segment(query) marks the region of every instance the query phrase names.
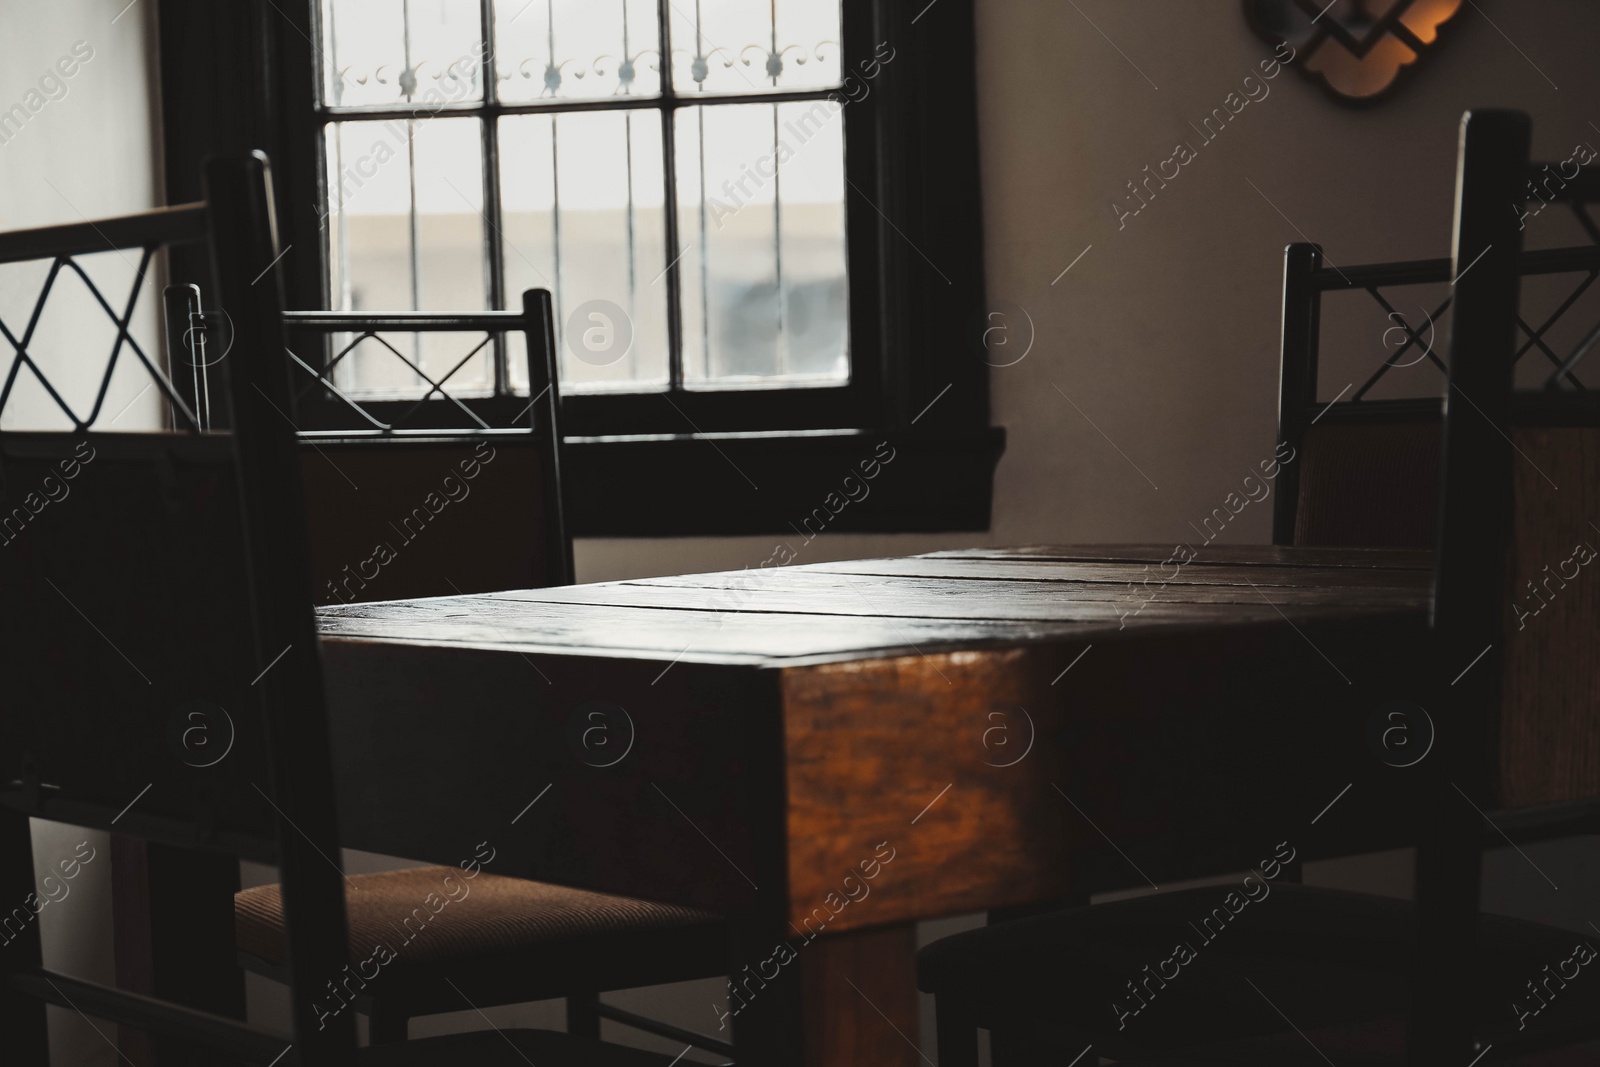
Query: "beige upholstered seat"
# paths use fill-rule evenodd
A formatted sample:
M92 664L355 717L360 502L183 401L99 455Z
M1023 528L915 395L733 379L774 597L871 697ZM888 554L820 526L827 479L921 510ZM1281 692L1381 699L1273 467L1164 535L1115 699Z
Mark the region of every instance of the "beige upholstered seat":
M519 1067L529 1064L548 1065L556 1062L565 1067L672 1067L677 1062L667 1057L634 1049L585 1041L558 1032L526 1030L498 1030L443 1036L361 1049L360 1067Z
M695 910L480 872L469 880L453 867L426 867L350 877L346 890L350 970L339 983L373 1021L373 1042L403 1040L409 1017L462 1010L464 997L478 1007L557 998L568 1000L568 1027L596 1036L598 993L727 974L727 941L717 916ZM249 969L281 979L284 950L284 919L278 884L241 891L235 898L236 939L242 963Z
M393 954L396 966L411 967L446 959L491 955L603 936L685 935L702 937L716 931L717 917L701 911L480 872L468 880L458 868L424 867L350 877L346 892L351 963L367 961L382 946ZM234 898L238 948L269 963L281 962L284 952L284 924L280 886L273 884L243 891Z

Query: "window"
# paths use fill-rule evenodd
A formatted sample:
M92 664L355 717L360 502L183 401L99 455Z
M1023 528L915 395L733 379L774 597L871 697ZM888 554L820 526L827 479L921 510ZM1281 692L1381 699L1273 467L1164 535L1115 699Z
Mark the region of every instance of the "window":
M199 0L161 0L168 195L174 202L199 195L193 176L207 153L264 147L275 164L289 306L421 311L517 307L524 288L550 288L557 308L572 519L579 534L777 532L829 493L831 475L887 437L908 461L837 529L985 529L991 478L1004 434L987 426L971 0L908 5L874 0L250 0L245 13ZM474 353L438 338L406 336L395 345L492 423L527 406L523 339L508 335ZM356 349L332 367L339 386L407 411L428 388L401 360ZM296 411L303 426L339 426L345 408L335 400ZM430 399L411 424L455 425L459 408Z
M844 128L850 99L863 97L893 50L886 45L846 83L840 0L668 0L319 0L315 28L320 73L315 107L324 175L321 206L328 306L356 310L457 310L509 306L528 287L552 290L565 395L659 394L652 428L686 430L688 394L778 389L822 391L808 406L816 416L850 390L851 372ZM460 395L526 394L524 341L512 335L467 356L453 337L408 337L416 366ZM372 339L339 359L333 373L342 390L357 397L422 397L430 386Z
M445 0L321 0L320 36L330 302L340 309L433 310L503 307L526 287L552 290L566 393L839 385L850 378L839 0L703 0L686 10L648 0ZM339 367L340 385L357 394L394 390L397 361L357 350ZM485 353L454 373L458 386L489 391L497 379L526 390L517 352ZM438 353L430 369L446 373L450 354Z

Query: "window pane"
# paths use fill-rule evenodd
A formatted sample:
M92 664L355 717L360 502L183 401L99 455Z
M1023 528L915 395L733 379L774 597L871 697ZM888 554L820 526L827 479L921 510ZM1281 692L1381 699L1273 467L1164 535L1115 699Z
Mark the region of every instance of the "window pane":
M770 105L761 104L684 108L677 116L677 154L680 236L686 249L680 262L683 308L684 379L687 386L721 384L836 384L849 378L842 106L829 99Z
M501 164L504 265L508 302L515 305L523 288L549 288L554 295L563 387L577 391L661 386L668 378L667 292L663 209L663 153L659 115L648 110L517 116L501 120ZM525 347L519 337L509 346L513 384L527 388Z
M325 103L334 107L416 105L426 114L448 104L482 99L482 31L478 0L322 0L322 59Z
M483 310L486 298L480 124L475 118L341 122L328 129L330 306L337 309L371 311L422 310ZM339 386L357 391L426 389L420 378L391 353L368 341L337 366ZM448 335L422 335L393 342L433 377L444 374L466 354L458 338ZM449 380L454 387L485 389L492 383L492 356L482 351Z
M678 92L746 93L763 90L830 87L840 82L841 7L837 0L771 0L770 4L749 0L688 0L672 3L673 85Z
M496 0L496 60L500 98L509 102L524 102L544 98L595 98L616 95L657 95L660 90L659 57L659 28L655 0Z

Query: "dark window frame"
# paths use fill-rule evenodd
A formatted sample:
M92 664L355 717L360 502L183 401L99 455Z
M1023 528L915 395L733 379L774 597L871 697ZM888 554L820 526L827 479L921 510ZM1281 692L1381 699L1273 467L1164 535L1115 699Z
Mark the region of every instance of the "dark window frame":
M471 117L479 122L484 169L485 271L490 303L511 308L519 294L505 292L503 222L497 173L501 117L628 109L661 122L666 181L664 282L669 326L669 387L608 394L566 393L562 409L567 431L577 434L686 432L696 425L721 432L856 426L874 408L881 385L874 374L852 375L848 383L832 386L692 389L682 385L682 250L695 242L680 230L680 208L674 162L675 116L688 107L820 100L841 94L827 88L736 93L686 93L674 89L670 67L663 71L661 93L645 96L507 103L498 99L493 78L485 75L483 100L444 107L429 115ZM883 358L873 343L877 307L869 284L856 285L857 271L850 270L851 362L856 365L857 337L867 342L860 361L871 371ZM871 180L877 163L866 140L872 126L873 95L869 90L858 103L845 103L846 153L862 163L852 181ZM345 121L403 119L427 108L418 103L381 108L334 108L316 93L311 99L318 146L325 145L328 127ZM871 37L870 3L848 8L841 56L846 76L869 64L875 46L861 47ZM873 219L847 212L847 259L852 265L876 252ZM495 0L479 0L483 35L490 46L485 71L491 70ZM345 405L325 393L311 417L342 421ZM671 0L658 0L656 12L666 52L671 53ZM423 420L460 420L447 401L429 401ZM378 415L412 409L411 402L368 403ZM495 373L496 394L514 396L504 374ZM321 263L324 291L329 288L329 265L325 256ZM504 347L496 344L496 367L506 367ZM327 233L321 232L318 247L327 248ZM324 181L314 195L327 196ZM483 404L495 412L504 404ZM852 133L862 144L850 145Z
M790 533L848 471L831 469L856 450L869 460L878 441L889 441L912 473L881 481L869 499L838 512L829 531L986 530L994 470L1005 432L989 426L987 368L982 358L983 276L973 44L973 0L940 0L932 5L881 0L844 0L844 71L885 44L895 50L864 99L845 104L852 374L849 386L675 392L669 405L657 393L569 395L562 400L574 532L579 535ZM264 147L274 162L283 245L317 250L314 256L286 255L283 266L289 308L323 308L327 292L318 196L325 178L314 98L321 74L313 48L312 0L159 0L168 201L197 199L200 161L215 152ZM501 421L527 402L507 397L481 401L486 420Z

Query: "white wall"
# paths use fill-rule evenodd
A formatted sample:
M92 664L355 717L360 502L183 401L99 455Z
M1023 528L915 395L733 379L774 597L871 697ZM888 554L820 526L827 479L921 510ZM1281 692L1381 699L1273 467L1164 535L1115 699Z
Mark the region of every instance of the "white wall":
M142 2L123 12L127 0L74 0L45 4L0 0L0 122L0 167L0 228L7 229L94 218L146 209L160 203L156 94L153 84L154 3ZM106 835L35 821L35 869L42 876L87 838L96 856L69 885L70 893L40 911L47 966L97 981L114 981L111 953L110 858ZM35 343L41 365L80 413L85 412L115 336L115 328L89 299L77 279L62 278L60 295L52 297ZM51 1008L51 1043L54 1062L110 1067L119 1057L87 1020L70 1010ZM153 392L139 395L148 379L132 368L122 368L114 380L104 410L119 430L151 425L158 414ZM0 267L0 316L18 334L31 310L44 271L30 268ZM6 429L67 425L65 418L25 375L0 422ZM84 265L116 308L125 300L138 256L109 253L86 258ZM147 347L155 336L153 302L134 321L135 333ZM12 349L0 343L0 358L9 369ZM102 1034L115 1039L115 1028L98 1021ZM7 911L22 902L4 902Z

